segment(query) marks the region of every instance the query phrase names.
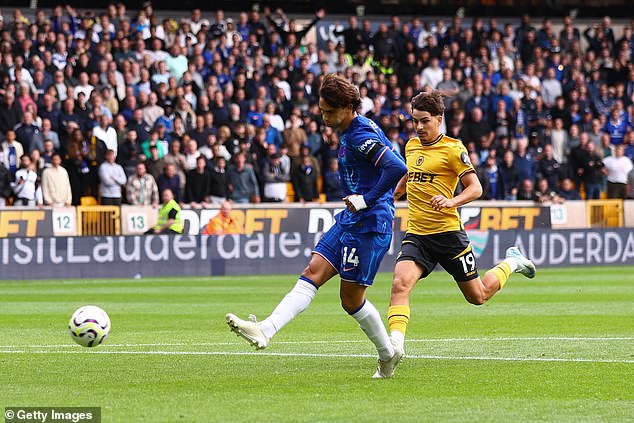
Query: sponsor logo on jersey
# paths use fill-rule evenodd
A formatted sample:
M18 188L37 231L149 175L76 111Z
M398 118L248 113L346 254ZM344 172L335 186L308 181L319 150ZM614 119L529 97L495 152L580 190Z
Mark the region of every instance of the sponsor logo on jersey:
M420 172L416 171L414 172L409 172L407 182L410 183L433 183L434 179L437 175L424 172Z
M374 145L375 141L371 139L367 139L359 148L359 150L361 153L365 153Z

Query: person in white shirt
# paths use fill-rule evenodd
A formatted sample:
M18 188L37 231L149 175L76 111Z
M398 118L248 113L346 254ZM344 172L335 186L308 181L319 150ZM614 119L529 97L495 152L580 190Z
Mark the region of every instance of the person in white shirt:
M627 189L628 175L634 166L630 158L624 156L624 145L619 145L615 147L614 156L610 156L603 159L604 166L604 172L607 177L607 194L608 198L616 198L625 199L627 196Z
M62 158L57 152L51 158L51 167L45 169L42 176L42 192L44 203L45 205L58 206L70 206L72 203L72 192L68 174L65 168L61 166Z
M14 205L23 206L35 206L41 203L41 192L37 186L38 177L33 163L28 155L23 155L20 160L21 168L15 173L15 182L12 183L12 187L16 198Z
M185 155L185 171L191 170L195 168L197 159L201 154L198 148L196 141L192 139L186 144Z
M117 134L116 130L111 126L108 118L106 115L102 115L98 118L99 120L99 125L93 128L93 135L96 139L101 140L104 144L107 150L112 150L116 157L118 149L118 145Z
M89 78L87 72L81 72L79 76L79 84L74 89L74 96L76 100L79 94L84 92L86 99L90 98L90 94L91 94L94 88L93 86L89 84Z
M421 74L421 82L422 86L428 85L435 89L440 82L442 81L443 77L443 73L442 69L439 65L439 61L437 57L433 57L430 62L430 65L424 69Z
M126 185L127 179L124 170L119 164L115 163L115 152L112 150L107 150L105 154L105 161L100 165L99 169L101 201L101 205L121 205L122 200L121 195L121 186Z

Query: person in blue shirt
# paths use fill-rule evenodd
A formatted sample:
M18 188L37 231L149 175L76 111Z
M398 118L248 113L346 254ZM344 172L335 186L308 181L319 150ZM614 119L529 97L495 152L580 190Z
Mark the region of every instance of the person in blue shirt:
M266 348L274 335L285 325L309 306L319 288L336 275L340 275L340 294L342 307L352 316L376 347L379 355L379 366L373 378L392 378L396 366L402 357L401 351L394 349L377 309L367 300L365 294L367 287L372 285L380 263L391 243L394 212L393 190L396 184L407 171L404 161L394 153L392 144L374 122L356 113L361 101L358 89L341 76L329 73L324 79L320 89L319 107L325 124L340 133L340 143L338 155L339 169L346 208L335 216L335 223L323 236L315 248L310 261L294 287L282 300L270 316L258 323L253 315L248 322L230 313L225 317L231 329L258 349Z

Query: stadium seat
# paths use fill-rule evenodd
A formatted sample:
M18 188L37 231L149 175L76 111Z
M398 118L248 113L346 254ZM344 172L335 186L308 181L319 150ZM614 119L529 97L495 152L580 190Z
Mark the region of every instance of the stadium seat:
M83 196L82 198L81 196L80 204L83 206L98 206L99 204L97 200L92 196Z

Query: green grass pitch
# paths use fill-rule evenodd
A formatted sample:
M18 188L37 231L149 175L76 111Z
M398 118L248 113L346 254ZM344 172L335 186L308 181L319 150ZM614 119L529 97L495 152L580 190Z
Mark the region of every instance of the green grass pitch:
M322 288L310 308L279 333L266 351L257 352L229 331L224 319L226 312L265 317L294 283L295 276L142 279L136 280L0 281L0 406L101 406L103 422L198 422L297 421L350 422L463 421L562 422L631 421L634 417L634 266L541 270L532 282L515 274L505 289L484 306L468 305L448 275L440 271L418 284L412 299L412 317L406 344L407 358L399 365L394 380L371 380L376 365L375 350L356 324L339 306L338 283L334 280ZM90 350L74 345L65 328L75 308L88 304L100 305L110 314L113 330L103 346ZM391 275L382 273L367 295L385 317L389 296Z

